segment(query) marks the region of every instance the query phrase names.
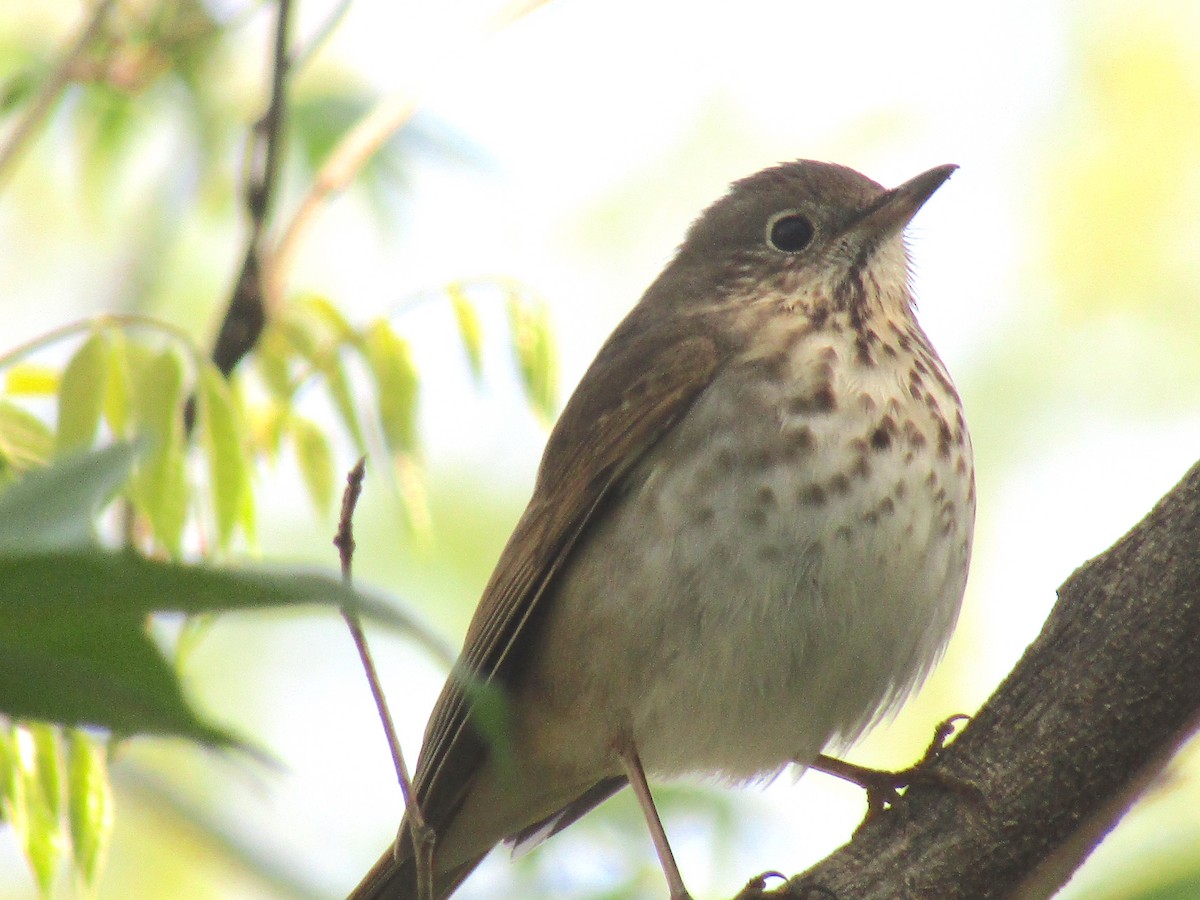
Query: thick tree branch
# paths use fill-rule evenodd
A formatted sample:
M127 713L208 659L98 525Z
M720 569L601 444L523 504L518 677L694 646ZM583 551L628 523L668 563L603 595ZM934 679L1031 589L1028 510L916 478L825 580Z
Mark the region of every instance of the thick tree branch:
M913 787L897 806L861 830L856 838L812 869L772 892L748 887L740 898L772 897L901 898L1033 898L1053 895L1195 729L1200 713L1200 463L1143 520L1109 550L1081 566L1059 589L1059 600L1037 640L957 740L934 762L934 770L979 786L986 800L976 804L953 792Z

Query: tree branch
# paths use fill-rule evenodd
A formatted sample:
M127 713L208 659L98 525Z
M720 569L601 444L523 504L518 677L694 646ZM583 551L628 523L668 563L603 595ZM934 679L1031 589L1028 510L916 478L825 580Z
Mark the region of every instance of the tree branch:
M1145 518L1109 550L1081 566L1060 588L1058 601L1038 638L957 740L940 755L932 769L980 787L985 801L974 804L953 792L913 787L896 807L862 829L851 842L784 887L769 892L750 885L738 898L834 896L843 900L920 897L956 898L1047 897L1059 888L1158 773L1197 726L1200 715L1200 463Z
M75 39L42 85L35 98L0 150L0 188L10 176L29 141L35 134L53 109L58 98L70 83L83 56L100 35L108 15L115 4L115 0L101 0L94 8Z

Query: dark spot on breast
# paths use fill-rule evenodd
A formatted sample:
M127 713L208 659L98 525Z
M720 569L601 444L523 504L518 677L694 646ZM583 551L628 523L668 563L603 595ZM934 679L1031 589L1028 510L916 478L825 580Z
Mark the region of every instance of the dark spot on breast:
M760 548L758 552L759 559L764 562L773 563L780 561L783 555L779 547L772 545L765 545Z
M865 303L865 288L862 278L862 268L852 265L846 276L837 282L834 288L833 295L834 305L840 310L849 310L853 317L856 310L860 310L857 314L861 316L861 309Z
M911 420L906 420L904 427L904 434L905 440L909 447L915 450L921 450L926 444L927 440L924 434L916 424Z
M774 489L768 485L761 485L756 492L755 499L762 507L771 508L777 505L777 499Z
M870 343L863 332L859 331L855 339L856 359L859 364L866 367L874 367L875 362Z
M694 511L692 518L693 524L704 526L711 524L715 518L715 513L712 507L706 506L701 506Z
M817 296L815 299L816 304L809 315L810 324L815 328L822 328L826 325L830 312L828 306L824 305L824 296Z
M844 495L849 492L850 484L849 477L845 474L838 474L831 479L829 483L829 489L834 493L840 495Z
M871 469L869 461L865 455L861 455L856 460L850 471L850 475L857 478L866 479L870 476Z
M894 514L895 510L895 504L891 497L885 497L880 503L878 507L878 511L881 516L890 516Z
M716 466L719 472L727 474L733 470L735 461L733 452L727 447L718 451L716 458Z
M874 511L869 511L863 514L862 519L863 522L868 525L875 525L878 521L878 514Z
M889 416L885 416L869 437L871 447L878 451L882 451L888 449L891 445L892 439L896 429L893 419Z
M755 375L771 382L783 382L788 380L791 373L791 363L789 353L785 350L751 360L745 365L754 371Z
M767 519L766 512L761 509L756 508L743 511L742 516L743 520L749 524L757 528L761 528L765 526Z
M792 397L787 403L787 410L790 414L798 416L831 413L836 407L836 398L831 384L827 382L819 385L811 394Z
M967 464L965 458L961 455L957 457L955 464L955 469L958 474L963 475L967 474Z
M854 535L852 529L848 526L842 525L835 532L835 537L845 542L849 543Z
M822 506L826 501L827 497L825 489L817 484L810 484L801 488L798 492L798 500L801 505L814 506Z
M951 451L951 433L949 427L944 419L939 419L938 426L938 456L944 459L949 459Z
M810 453L815 449L816 439L811 429L807 426L785 428L782 436L785 443L782 455L783 458L792 461Z
M893 493L897 500L903 500L907 493L907 484L903 481L897 481L894 488Z

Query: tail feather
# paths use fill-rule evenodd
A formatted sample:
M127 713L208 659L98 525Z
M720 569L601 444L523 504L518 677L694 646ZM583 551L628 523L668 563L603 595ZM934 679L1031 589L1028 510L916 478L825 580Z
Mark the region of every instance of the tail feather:
M389 847L346 900L426 900L418 896L415 861L411 855L400 859L396 858L393 847ZM433 899L440 900L449 897L484 858L485 853L446 872L435 872L433 876Z
M506 839L506 843L512 843L514 858L525 855L549 838L559 833L628 784L626 776L612 776L598 782L569 804L546 818L525 828Z

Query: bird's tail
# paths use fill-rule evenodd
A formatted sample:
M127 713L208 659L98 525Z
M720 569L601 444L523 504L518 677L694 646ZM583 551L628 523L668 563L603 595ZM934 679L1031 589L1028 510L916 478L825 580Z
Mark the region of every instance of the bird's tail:
M408 855L397 858L394 847L390 846L348 897L347 900L425 900L418 892L415 860L410 851ZM449 871L433 873L433 900L445 900L483 859L481 855Z

